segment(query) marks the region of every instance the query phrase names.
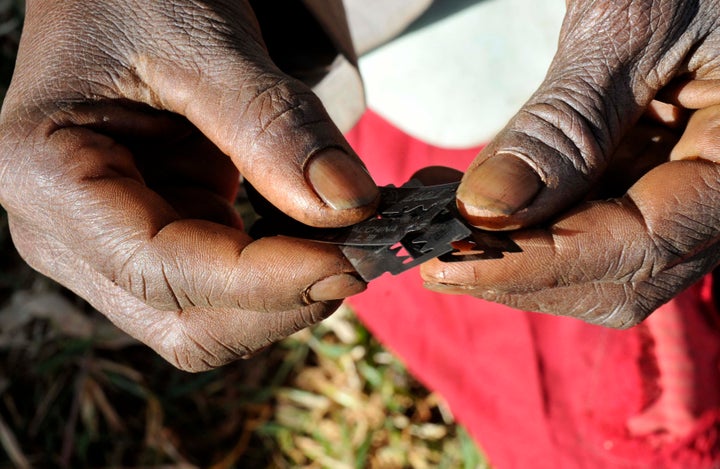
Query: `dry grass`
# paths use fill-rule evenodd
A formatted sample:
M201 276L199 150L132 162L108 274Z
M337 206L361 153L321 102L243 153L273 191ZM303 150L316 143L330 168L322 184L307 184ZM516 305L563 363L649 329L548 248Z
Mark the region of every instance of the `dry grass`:
M253 357L211 372L194 375L176 371L144 347L115 329L101 316L52 282L29 273L27 287L14 290L0 312L0 443L7 454L0 467L211 467L216 469L240 467L377 468L484 468L483 460L466 434L455 423L439 397L418 384L388 352L344 309L317 328L299 333Z
M483 460L466 434L456 426L440 398L419 385L391 355L344 309L320 326L300 333L253 357L211 372L194 375L176 371L144 347L111 326L102 316L50 281L18 265L23 284L2 284L5 294L0 319L0 444L5 451L0 467L232 467L387 468L483 467Z
M311 468L473 468L488 467L468 436L455 423L440 398L417 383L395 359L344 309L317 328L301 332L249 359L203 374L187 374L174 369L141 344L114 328L85 302L53 282L31 271L17 255L9 237L5 213L0 210L0 459L0 468L65 467L266 468L306 467ZM0 97L9 81L20 23L20 1L0 0Z

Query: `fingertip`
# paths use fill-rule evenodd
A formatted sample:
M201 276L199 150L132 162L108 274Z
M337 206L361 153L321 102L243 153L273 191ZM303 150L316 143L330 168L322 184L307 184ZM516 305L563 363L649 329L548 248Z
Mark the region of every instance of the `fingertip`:
M367 207L373 207L379 196L378 188L365 167L358 158L338 148L328 148L311 156L305 166L306 179L320 199L331 208L338 211L361 209Z
M533 169L519 156L511 153L500 152L494 155L466 173L458 190L457 197L457 203L459 211L468 222L480 228L493 230L512 229L521 227L511 221L514 214L531 204L543 187L543 183L537 172Z
M462 179L463 173L460 171L450 167L442 166L429 166L416 171L411 178L420 181L422 184L427 186L454 183L459 181Z
M306 304L336 300L341 300L365 291L368 285L355 275L347 273L343 273L325 278L318 281L308 288L303 295L303 299Z
M441 261L438 259L434 259L421 266L421 276L424 288L437 293L454 295L471 294L477 283L474 268L470 267L471 273L466 270L469 264L465 263L449 263Z
M421 265L420 272L425 288L431 289L431 290L456 286L463 282L458 279L465 277L464 269L467 264L463 263L445 262L435 258Z
M690 118L682 136L671 152L670 157L670 161L701 159L717 163L720 162L720 151L718 151L718 143L720 143L720 105L716 105L701 110L695 111Z
M455 285L446 284L430 282L424 282L423 285L424 288L430 291L443 294L457 295L468 294L469 292L469 288Z

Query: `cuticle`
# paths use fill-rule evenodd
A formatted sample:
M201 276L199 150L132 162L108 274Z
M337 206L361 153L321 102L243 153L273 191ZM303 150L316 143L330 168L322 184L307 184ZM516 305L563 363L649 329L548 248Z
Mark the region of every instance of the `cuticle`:
M501 150L493 154L493 156L488 159L503 155L514 157L524 162L530 169L534 171L540 180L543 185L547 186L547 181L548 179L547 174L539 164L535 161L523 153L511 150Z
M328 150L332 150L333 149L338 150L348 155L351 155L347 148L341 145L334 144L315 148L309 152L302 165L302 170L307 180L307 169L311 160L315 158L319 154Z
M301 300L304 304L308 306L323 301L316 301L311 298L310 292L314 286L321 282L330 278L335 277L342 275L346 275L354 277L358 281L367 285L367 281L364 280L357 272L353 271L344 271L334 274L332 274L317 280L307 287L301 294Z

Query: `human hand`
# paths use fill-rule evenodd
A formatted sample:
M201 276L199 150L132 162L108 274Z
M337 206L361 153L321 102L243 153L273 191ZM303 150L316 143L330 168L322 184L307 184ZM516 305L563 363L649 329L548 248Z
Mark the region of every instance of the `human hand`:
M458 208L473 225L494 231L532 227L509 234L523 252L509 253L502 259L446 263L435 261L423 266L422 273L429 289L450 293L465 293L522 309L572 316L594 323L619 328L632 326L714 267L720 259L720 167L716 164L720 159L720 1L678 2L658 0L586 1L569 0L557 53L542 86L469 168L458 191Z
M17 248L30 265L81 295L122 329L141 340L179 368L195 371L214 367L243 356L331 314L343 298L366 288L337 248L282 237L253 240L244 233L233 203L241 175L275 206L304 223L319 226L345 226L362 220L374 211L377 188L309 88L282 73L270 60L250 4L241 0L146 2L127 0L49 2L30 0L14 78L2 109L0 125L0 201L8 212L11 232Z

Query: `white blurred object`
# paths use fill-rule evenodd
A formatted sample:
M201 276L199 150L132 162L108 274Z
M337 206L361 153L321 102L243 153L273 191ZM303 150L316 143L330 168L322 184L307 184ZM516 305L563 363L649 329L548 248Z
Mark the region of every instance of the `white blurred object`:
M565 1L559 0L438 0L405 34L361 57L360 68L365 84L367 101L370 108L410 135L435 145L450 148L470 147L486 142L503 127L540 84L554 55L561 23L565 10Z
M400 34L405 28L431 5L434 0L343 0L350 27L351 36L357 53L362 54Z

